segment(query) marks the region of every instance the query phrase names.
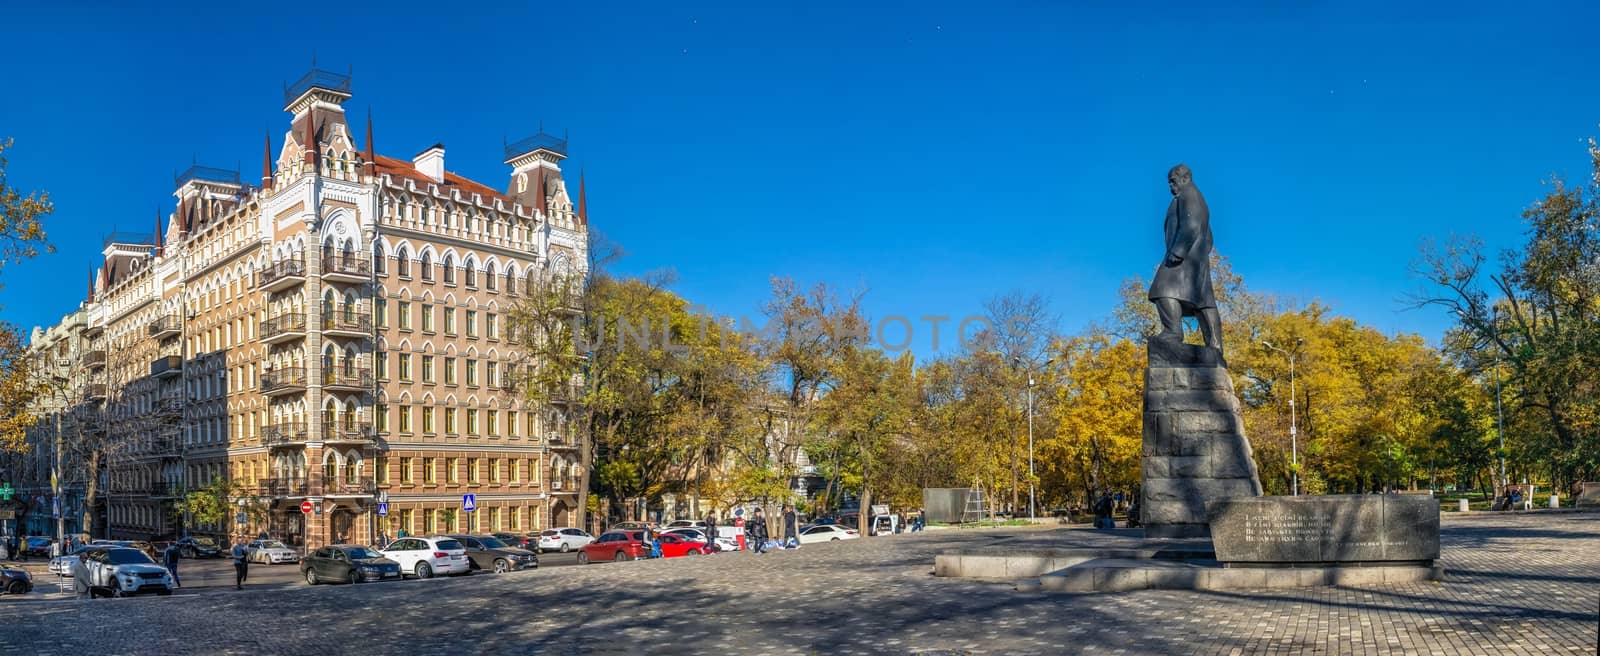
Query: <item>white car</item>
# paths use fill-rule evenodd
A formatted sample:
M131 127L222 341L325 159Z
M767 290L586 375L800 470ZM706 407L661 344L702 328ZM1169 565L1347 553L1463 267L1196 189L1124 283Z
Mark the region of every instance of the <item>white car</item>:
M675 520L670 522L663 528L663 532L666 532L666 529L681 528L685 528L706 529L706 522L702 520Z
M838 525L815 525L801 529L799 538L800 544L808 544L822 542L857 539L861 537L857 530Z
M564 553L580 548L595 541L595 538L583 530L571 527L544 530L538 535L537 546L540 551L558 551Z
M253 563L267 564L296 563L301 559L298 552L279 541L273 540L257 540L249 543L247 547L248 560Z
M680 527L661 530L661 534L675 534L694 541L706 542L706 535L704 527L696 528ZM720 551L740 551L737 540L732 537L719 535L715 540Z
M402 576L410 574L423 579L430 578L436 574L470 574L471 564L464 545L458 541L450 538L437 536L424 538L412 537L397 539L379 551L384 557L399 563Z
M122 547L92 548L80 553L79 561L75 566L75 579L88 583L90 595L107 594L118 597L152 593L164 596L172 594L175 584L166 568L157 564L139 549Z

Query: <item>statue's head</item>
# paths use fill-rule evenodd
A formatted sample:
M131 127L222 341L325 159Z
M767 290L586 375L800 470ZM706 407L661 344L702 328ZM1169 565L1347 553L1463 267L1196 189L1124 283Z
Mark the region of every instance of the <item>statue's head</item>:
M1192 173L1186 164L1181 163L1169 169L1168 179L1170 192L1175 196L1192 182Z

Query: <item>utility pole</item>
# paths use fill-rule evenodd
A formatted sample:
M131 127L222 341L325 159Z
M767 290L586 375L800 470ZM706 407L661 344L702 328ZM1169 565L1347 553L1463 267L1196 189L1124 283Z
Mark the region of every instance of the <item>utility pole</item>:
M1297 425L1295 369L1299 347L1303 345L1303 340L1297 337L1294 352L1290 352L1274 346L1269 342L1263 341L1262 346L1284 355L1289 359L1291 379L1291 392L1289 400L1289 405L1291 412L1291 425L1289 431L1291 439L1291 484L1292 496L1298 496L1298 488Z

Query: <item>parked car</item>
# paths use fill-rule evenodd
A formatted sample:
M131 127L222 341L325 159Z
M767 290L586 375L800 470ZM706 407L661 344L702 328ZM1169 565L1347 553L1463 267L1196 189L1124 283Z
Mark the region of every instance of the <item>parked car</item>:
M341 544L319 548L303 560L300 565L301 574L310 586L325 581L340 581L352 584L368 581L397 580L403 577L399 563L366 546Z
M223 547L216 539L206 536L188 536L178 540L181 557L190 559L203 558L219 558L225 555Z
M636 521L624 521L611 526L607 531L631 531L642 530L648 527L654 529L658 526L656 522Z
M666 558L701 555L707 552L707 542L692 540L681 534L662 533L655 537L660 546L661 552L661 557Z
M595 541L595 538L583 530L571 527L563 527L542 531L537 537L537 546L540 551L555 550L564 553L580 548Z
M80 553L76 569L84 572L81 577L88 582L90 596L107 594L119 597L151 593L165 596L172 593L174 584L169 571L156 563L140 549L125 547L94 547Z
M470 560L462 543L449 537L436 536L432 537L411 537L395 540L379 552L382 556L398 563L403 574L411 574L419 578L427 579L437 574L466 574L471 572Z
M53 540L47 537L41 536L31 536L26 538L26 545L25 550L28 556L41 556L46 557L50 556L51 547L53 544Z
M626 561L644 557L649 551L649 547L642 540L642 531L636 530L607 531L594 541L580 548L577 556L579 564L587 564L591 562Z
M300 561L300 556L298 552L279 541L273 540L257 540L250 542L247 546L247 557L250 562L265 564L295 563Z
M123 546L117 543L97 541L89 544L79 544L72 553L52 558L48 566L48 572L63 577L68 577L72 576L81 553L87 550L99 547L116 546Z
M692 541L707 542L704 528L669 528L662 531L661 535L680 535ZM737 540L731 537L719 536L715 539L719 551L740 551ZM733 527L726 527L733 531L738 531Z
M857 530L838 525L814 525L800 530L799 540L800 544L807 544L821 542L857 539L861 536Z
M28 593L33 589L33 585L30 574L25 570L16 567L0 564L0 593L12 595L19 595Z
M702 520L675 520L666 524L663 528L664 533L667 529L680 528L698 528L702 529L706 527L706 522Z
M510 546L533 551L537 549L537 540L535 534L525 535L519 535L507 532L495 532L487 534Z
M537 568L538 564L537 556L533 552L516 547L512 547L491 536L449 535L463 545L469 558L471 570L489 570L498 573Z

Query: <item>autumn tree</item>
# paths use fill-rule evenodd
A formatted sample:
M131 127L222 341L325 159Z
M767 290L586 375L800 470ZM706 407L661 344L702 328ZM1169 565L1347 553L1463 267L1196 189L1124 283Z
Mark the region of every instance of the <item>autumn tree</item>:
M11 324L0 323L0 451L21 451L27 449L26 432L36 419L28 410L43 391L38 383L20 331ZM6 151L12 147L13 139L0 140L0 268L53 250L46 238L42 220L54 210L47 191L23 193L9 183Z

